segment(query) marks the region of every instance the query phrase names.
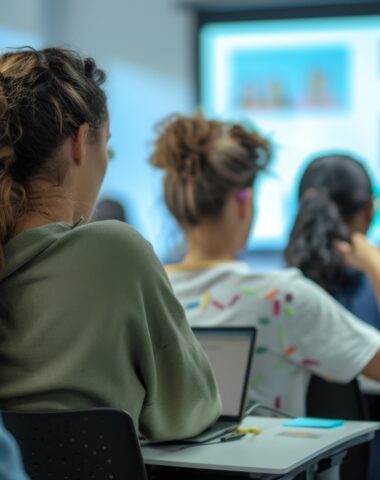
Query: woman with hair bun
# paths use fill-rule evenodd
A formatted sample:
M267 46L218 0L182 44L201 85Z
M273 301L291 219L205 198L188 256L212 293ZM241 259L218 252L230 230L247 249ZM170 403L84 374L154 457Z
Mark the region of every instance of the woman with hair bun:
M186 310L191 326L208 325L255 325L259 329L251 382L251 400L265 403L278 408L282 408L295 415L304 415L307 387L312 373L333 378L341 382L349 382L361 372L380 381L380 335L375 329L361 322L341 306L315 283L305 278L299 270L292 269L271 273L255 273L247 263L236 260L237 253L245 247L252 223L254 183L258 175L270 162L271 148L269 142L256 132L240 126L207 119L201 113L189 117L183 116L172 117L161 125L151 163L164 171L164 193L167 206L184 231L187 242L187 252L182 262L167 267L174 291Z
M83 59L72 51L51 48L43 50L20 50L0 55L0 404L3 409L31 410L78 409L107 406L128 410L141 434L153 440L171 440L195 435L213 423L220 413L220 400L213 374L206 357L187 324L183 310L173 295L169 282L150 245L130 227L122 222L108 221L87 224L108 164L107 143L110 134L106 96L102 88L106 76L90 58Z
M311 160L301 178L298 190L299 209L285 253L288 265L298 267L305 276L316 282L352 313L362 320L380 329L380 312L379 305L380 291L378 279L380 270L379 251L367 241L365 236L373 219L373 187L369 176L363 164L351 155L339 153L333 153L316 157ZM308 395L308 414L315 416L341 417L354 420L363 420L368 418L367 407L360 391L357 380L353 379L348 385L341 385L314 376L310 381ZM367 466L357 456L368 447L364 444L349 453L348 459L343 466L343 478L365 478ZM379 463L380 438L377 434L372 459ZM375 468L373 464L371 478L375 479L379 478L380 464ZM378 401L372 398L370 407L372 411L378 410ZM378 419L377 411L374 419Z

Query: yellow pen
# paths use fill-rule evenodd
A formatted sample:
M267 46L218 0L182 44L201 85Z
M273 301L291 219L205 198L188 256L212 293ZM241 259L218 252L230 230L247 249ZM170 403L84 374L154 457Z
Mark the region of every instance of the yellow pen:
M261 429L257 427L246 427L248 428L243 427L239 427L234 430L238 433L247 434L252 434L259 435L261 432L262 434L262 429Z

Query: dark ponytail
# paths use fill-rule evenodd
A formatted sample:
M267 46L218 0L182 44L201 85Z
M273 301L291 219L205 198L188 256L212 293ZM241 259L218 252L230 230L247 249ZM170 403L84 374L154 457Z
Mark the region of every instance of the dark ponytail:
M342 276L345 268L342 256L334 246L334 241L338 239L350 242L350 231L347 223L353 215L372 201L372 187L370 179L363 165L352 157L347 155L330 155L317 158L309 164L300 182L299 193L300 208L293 227L285 254L288 265L299 268L304 274L328 291L333 293L342 281Z
M350 234L348 228L343 221L336 205L324 192L314 192L302 200L296 220L290 236L290 240L285 253L288 264L298 268L308 277L329 291L333 291L335 286L341 281L343 270L343 263L340 253L334 248L333 241L339 239L350 242Z

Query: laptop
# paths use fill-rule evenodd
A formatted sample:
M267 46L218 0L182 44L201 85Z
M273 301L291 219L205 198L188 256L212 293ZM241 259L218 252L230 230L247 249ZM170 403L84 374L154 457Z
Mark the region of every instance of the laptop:
M195 327L193 331L208 357L214 372L221 396L223 406L221 415L216 423L197 436L186 439L187 442L202 443L212 440L234 430L243 420L247 403L248 387L251 371L255 341L257 332L255 327Z

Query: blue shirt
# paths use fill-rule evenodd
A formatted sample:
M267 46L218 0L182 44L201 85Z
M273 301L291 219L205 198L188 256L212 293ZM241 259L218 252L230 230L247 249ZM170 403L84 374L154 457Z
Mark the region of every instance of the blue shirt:
M358 318L380 330L380 311L374 290L370 281L366 275L359 271L352 269L347 269L338 290L334 295L337 301L347 308L352 313L358 317Z
M26 475L22 465L22 462L18 447L12 436L6 431L0 417L0 480L28 480L29 477Z

